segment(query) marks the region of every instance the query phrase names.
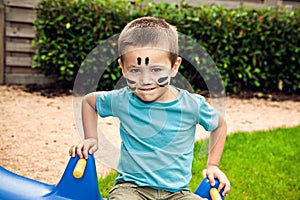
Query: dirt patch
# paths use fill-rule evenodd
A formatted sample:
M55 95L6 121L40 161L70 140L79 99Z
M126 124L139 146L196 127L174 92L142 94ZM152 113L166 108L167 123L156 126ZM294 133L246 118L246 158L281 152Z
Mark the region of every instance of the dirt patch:
M49 95L51 91L44 90L44 96L38 89L34 90L29 90L23 86L2 86L0 88L0 166L1 166L15 173L40 181L51 184L55 184L59 181L69 159L68 152L69 146L76 143L80 140L74 120L72 99L72 95L63 95L63 91L56 95ZM226 97L226 118L228 125L228 133L239 131L245 131L266 130L272 128L285 126L286 127L300 125L300 102L291 100L272 101L271 99L256 98L244 99L232 98ZM113 143L117 145L121 142L113 119L108 118L100 121L104 135ZM104 176L111 170L97 160L97 170L99 176Z

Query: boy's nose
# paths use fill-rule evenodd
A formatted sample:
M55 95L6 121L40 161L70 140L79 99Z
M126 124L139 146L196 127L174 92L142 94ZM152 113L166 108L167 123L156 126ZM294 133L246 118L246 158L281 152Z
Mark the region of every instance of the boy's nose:
M141 83L145 85L148 84L153 84L153 80L151 76L147 73L143 73L141 79Z

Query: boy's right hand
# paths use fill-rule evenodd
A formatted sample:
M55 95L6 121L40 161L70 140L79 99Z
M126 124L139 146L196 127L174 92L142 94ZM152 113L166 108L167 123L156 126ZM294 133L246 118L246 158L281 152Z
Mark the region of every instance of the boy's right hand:
M83 142L76 145L71 146L69 150L69 155L74 158L76 153L80 158L84 158L86 159L88 158L88 154L92 154L97 151L98 147L98 143L97 139L93 138L90 138L83 140Z

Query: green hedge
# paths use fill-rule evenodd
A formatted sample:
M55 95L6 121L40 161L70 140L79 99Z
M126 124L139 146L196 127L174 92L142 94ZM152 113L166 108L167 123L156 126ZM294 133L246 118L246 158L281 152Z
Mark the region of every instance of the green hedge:
M54 75L68 87L72 87L75 78L79 68L88 53L102 41L113 35L120 33L123 27L130 21L135 18L148 15L163 18L177 27L180 32L193 38L203 46L216 64L220 73L227 92L238 93L244 90L268 92L300 93L300 12L299 8L293 11L273 8L255 10L242 7L230 10L220 6L206 6L190 7L185 3L178 4L156 3L150 3L142 1L136 1L134 5L125 1L63 0L42 0L37 11L37 20L34 22L37 34L34 44L39 47L34 56L34 67L39 67L47 75ZM116 63L112 63L111 68L106 70L101 79L100 89L112 89L121 75L119 68ZM195 70L189 62L184 62L180 72L187 78L194 88L204 90L206 86L201 76L194 76Z

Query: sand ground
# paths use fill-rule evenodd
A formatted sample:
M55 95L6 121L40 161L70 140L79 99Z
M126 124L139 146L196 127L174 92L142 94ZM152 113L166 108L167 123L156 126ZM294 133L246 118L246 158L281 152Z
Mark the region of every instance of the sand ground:
M32 93L26 92L22 86L8 86L0 85L0 166L20 175L50 184L54 184L59 181L69 159L68 150L71 145L80 141L80 137L78 133L74 118L73 103L73 95L48 98L37 93ZM268 99L250 98L252 99L242 99L226 97L226 118L228 126L228 134L238 131L245 131L266 130L278 127L288 127L300 125L300 101L285 100L283 101L272 101ZM99 120L105 138L114 146L118 147L120 140L114 119L109 118ZM102 164L97 158L97 170L99 176L105 176L112 169ZM197 139L201 138L203 134L201 129L198 128ZM107 154L111 155L109 148L106 148Z

